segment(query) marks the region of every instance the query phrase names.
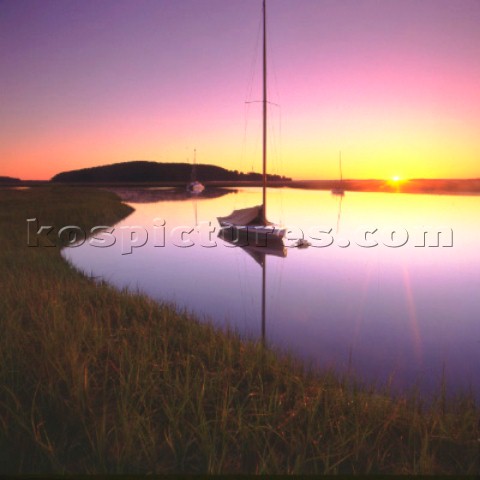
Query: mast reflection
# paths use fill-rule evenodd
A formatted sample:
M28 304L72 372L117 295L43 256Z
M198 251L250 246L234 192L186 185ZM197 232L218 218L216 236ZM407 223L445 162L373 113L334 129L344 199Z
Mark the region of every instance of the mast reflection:
M237 242L229 241L222 230L219 231L218 237L230 244L239 248L250 256L262 269L262 286L261 309L261 342L264 347L266 344L266 318L267 314L266 295L266 284L267 256L273 256L282 258L286 258L287 254L287 250L283 244L279 242L274 242L271 244L263 246L255 245L238 245Z

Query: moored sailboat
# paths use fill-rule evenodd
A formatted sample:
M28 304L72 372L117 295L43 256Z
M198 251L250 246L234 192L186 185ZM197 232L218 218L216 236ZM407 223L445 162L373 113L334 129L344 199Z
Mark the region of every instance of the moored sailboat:
M248 239L249 244L267 243L270 238L270 243L275 242L280 243L285 235L286 229L273 223L268 221L266 216L267 196L267 107L268 103L267 90L267 45L266 22L266 0L263 0L263 97L262 101L263 107L263 179L262 191L263 197L262 205L236 210L229 215L224 217L218 217L218 221L224 232L224 236L231 241L234 239Z
M335 195L343 196L345 193L343 182L342 165L341 151L340 153L339 151L339 163L340 181L339 185L331 190L331 193Z
M205 186L196 179L196 150L195 148L194 153L193 165L192 168L191 181L187 186L187 192L191 193L192 194L199 194L203 192L205 190Z

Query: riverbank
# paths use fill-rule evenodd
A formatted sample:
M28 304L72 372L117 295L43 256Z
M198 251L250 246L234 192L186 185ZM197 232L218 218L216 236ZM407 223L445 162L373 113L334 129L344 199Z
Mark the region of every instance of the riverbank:
M27 219L37 218L40 225L55 226L50 238L59 240L55 233L64 225L76 225L85 230L97 225L111 225L131 212L113 193L87 188L46 187L27 190L0 190L0 260L2 291L0 306L0 473L317 473L478 474L479 467L480 411L470 396L448 400L443 390L427 409L418 397L395 398L326 373L308 373L290 359L197 322L190 316L137 295L119 291L81 275L62 260L59 247L27 247Z

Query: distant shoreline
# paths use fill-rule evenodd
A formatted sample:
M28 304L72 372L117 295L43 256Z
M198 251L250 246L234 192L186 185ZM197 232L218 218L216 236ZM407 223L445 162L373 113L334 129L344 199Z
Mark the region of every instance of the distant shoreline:
M480 179L412 179L403 181L383 180L345 180L341 185L344 191L361 192L401 193L416 194L457 195L480 195ZM318 180L314 181L292 181L289 186L293 188L298 188L324 190L331 190L340 186L340 182L329 180Z
M414 179L396 182L389 180L344 180L342 184L337 180L312 180L272 181L268 183L269 188L285 188L283 187L314 190L330 190L341 187L345 192L371 192L394 193L423 194L450 195L480 195L480 178L475 179ZM165 187L174 188L180 191L185 189L185 182L120 182L88 182L56 183L57 185L83 187L106 188L157 188ZM222 188L261 187L261 182L256 181L204 181L205 186L217 189ZM16 182L0 182L1 188L32 187L51 185L50 181L20 180Z

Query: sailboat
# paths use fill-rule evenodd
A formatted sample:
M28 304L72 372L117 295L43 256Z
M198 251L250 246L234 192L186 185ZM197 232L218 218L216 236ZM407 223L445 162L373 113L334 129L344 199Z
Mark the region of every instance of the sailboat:
M339 165L340 177L340 181L339 185L331 190L331 194L343 196L345 193L343 186L342 164L341 156L341 152L339 152Z
M187 186L187 192L191 193L192 194L198 194L202 193L205 189L205 186L196 179L196 149L194 149L194 155L193 164L192 168L191 181Z
M263 98L262 102L263 106L263 180L262 191L263 195L262 204L257 206L236 210L229 215L224 217L218 217L218 221L223 230L229 230L228 233L224 231L225 235L231 242L233 238L242 239L248 238L248 244L255 244L259 242L266 245L265 240L270 241L270 244L275 243L280 243L285 235L286 229L268 221L266 216L267 196L267 109L268 102L267 95L267 46L266 23L266 0L263 0Z

